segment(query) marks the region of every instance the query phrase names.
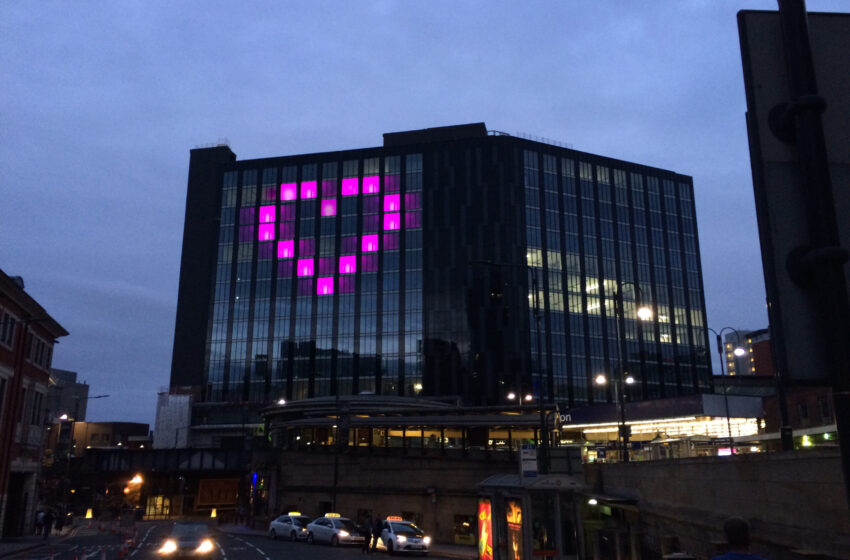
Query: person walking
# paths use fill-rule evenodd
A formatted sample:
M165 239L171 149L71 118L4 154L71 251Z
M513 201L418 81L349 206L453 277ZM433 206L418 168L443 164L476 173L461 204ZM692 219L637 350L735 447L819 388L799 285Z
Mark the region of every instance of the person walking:
M360 527L360 531L364 537L364 541L363 545L361 549L361 554L367 554L371 552L370 549L371 542L372 524L371 516L368 514Z
M43 537L46 541L50 535L55 519L54 515L52 510L48 509L44 516Z
M381 533L383 528L383 524L379 516L376 515L372 528L372 540L371 551L374 552L376 551L377 545L381 537Z
M43 532L44 522L45 513L43 509L39 509L36 514L35 523L35 531L37 536L41 536Z

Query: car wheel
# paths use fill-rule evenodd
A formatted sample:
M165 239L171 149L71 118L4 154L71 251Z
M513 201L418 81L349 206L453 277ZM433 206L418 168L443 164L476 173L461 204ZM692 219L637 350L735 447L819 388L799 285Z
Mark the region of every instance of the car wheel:
M295 542L297 539L297 535L295 531L293 529L290 534L290 541Z
M269 535L272 540L276 540L277 538L276 531L273 529L271 529L269 533Z
M394 552L394 548L393 541L391 540L387 542L387 551L389 554L393 554Z
M314 537L312 533L313 532L309 533L308 532L307 540L308 544L315 544Z
M337 536L335 535L331 538L330 544L332 547L336 547L339 546L339 540Z

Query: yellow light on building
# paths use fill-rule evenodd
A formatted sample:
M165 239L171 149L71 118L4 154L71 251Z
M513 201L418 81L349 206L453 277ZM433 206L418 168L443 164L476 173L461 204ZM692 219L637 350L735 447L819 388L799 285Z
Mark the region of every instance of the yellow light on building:
M214 507L211 511L210 517L212 518L216 518L217 516L217 509L215 508Z
M92 508L87 508L85 516L86 519L92 519L93 517L93 512Z

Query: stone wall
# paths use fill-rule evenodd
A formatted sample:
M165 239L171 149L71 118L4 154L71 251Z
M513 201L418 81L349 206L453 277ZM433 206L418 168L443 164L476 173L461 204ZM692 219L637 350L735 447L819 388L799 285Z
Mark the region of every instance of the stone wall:
M586 465L587 481L600 493L637 499L639 534L645 549L661 554L659 543L677 543L680 549L701 558L709 558L718 552L723 541L722 526L725 517L739 516L749 520L752 528L753 552L775 560L795 559L803 556L802 551L816 551L828 558L850 558L850 514L842 474L840 456L837 449L812 450L645 462Z

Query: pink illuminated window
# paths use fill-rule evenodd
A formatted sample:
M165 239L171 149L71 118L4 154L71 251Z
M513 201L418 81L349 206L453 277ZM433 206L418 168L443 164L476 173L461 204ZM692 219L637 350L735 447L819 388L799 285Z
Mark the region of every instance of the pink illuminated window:
M347 277L339 277L339 289L340 293L353 293L355 290L355 279L352 275Z
M295 222L284 222L280 224L280 238L290 238L294 237L295 233Z
M395 250L399 249L399 233L388 233L383 235L383 246L385 250Z
M334 259L329 257L323 257L319 259L319 274L325 276L334 274Z
M280 196L281 200L286 201L296 200L297 196L297 188L296 183L282 183L281 186L281 194Z
M295 220L296 216L296 206L293 204L282 204L280 207L280 217L281 221L290 221Z
M421 206L420 197L420 193L410 193L405 195L405 209L410 210L415 209L419 209Z
M301 239L299 242L299 256L313 256L315 253L315 239L309 238L307 239Z
M394 194L392 195L384 195L384 201L383 208L385 212L398 212L400 209L400 194Z
M301 187L300 191L302 199L312 199L317 197L317 181L301 181Z
M261 206L260 210L259 223L269 223L275 221L276 212L276 208L273 204L269 206Z
M385 175L384 180L385 192L398 192L400 189L400 184L399 175Z
M307 258L305 259L299 259L297 262L297 274L299 277L312 276L314 273L314 258Z
M333 294L334 290L334 286L333 277L321 277L317 279L317 295L329 295Z
M358 195L358 178L355 177L351 178L346 178L342 179L341 193L343 196L354 195Z
M255 208L242 208L239 213L240 217L240 224L251 224L254 222L255 214Z
M260 243L258 246L258 259L265 260L272 259L274 255L274 243Z
M293 273L293 261L283 261L278 263L278 278L290 278Z
M368 176L363 178L363 194L369 194L376 193L380 192L380 180L378 176Z
M343 236L341 239L341 253L353 253L357 251L358 236Z
M361 252L374 252L378 251L378 234L372 234L370 235L364 235L362 239L361 246Z
M326 179L322 181L321 188L321 195L324 197L331 197L336 196L336 191L337 183L335 179Z
M417 228L421 227L421 213L417 212L411 213L405 213L405 228Z
M376 214L372 215L367 215L363 217L363 232L374 232L378 231L380 224L380 216Z
M401 225L401 218L399 213L393 213L389 214L384 214L384 230L396 230L400 229Z
M274 240L275 236L275 223L266 223L258 225L258 241L269 241Z
M323 217L330 216L335 216L337 212L337 203L335 199L323 199L321 203L321 214Z
M312 295L313 287L313 282L312 278L302 278L298 280L297 294L300 296L308 296Z
M357 262L356 256L340 256L339 259L339 274L352 274L356 272L356 260Z
M254 225L247 225L245 226L239 226L239 241L242 242L252 241L254 234Z
M361 272L376 272L378 269L378 259L377 255L361 255Z
M290 259L295 257L295 241L291 239L285 241L277 241L277 258L282 259Z

